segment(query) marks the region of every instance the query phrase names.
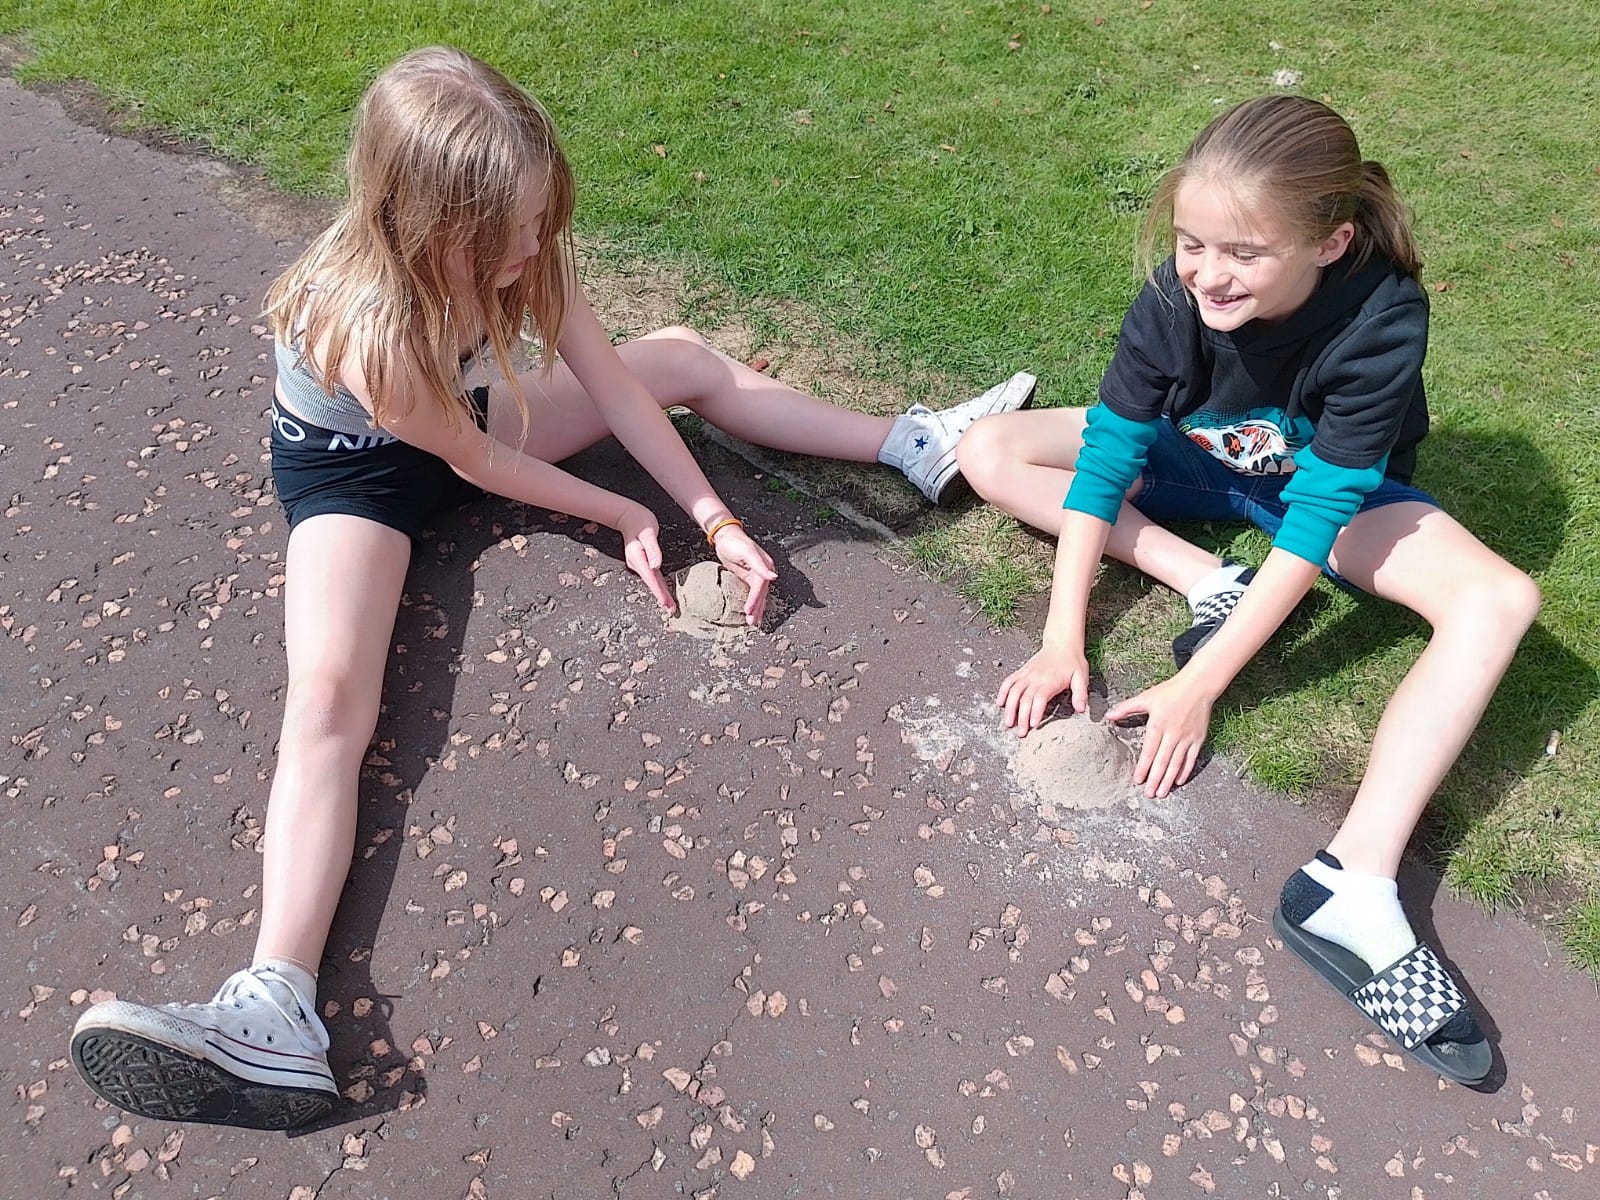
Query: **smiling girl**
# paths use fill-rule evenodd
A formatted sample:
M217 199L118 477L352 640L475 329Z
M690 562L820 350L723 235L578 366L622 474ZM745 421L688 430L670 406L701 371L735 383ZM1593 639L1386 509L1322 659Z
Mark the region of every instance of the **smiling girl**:
M1428 800L1462 749L1539 607L1538 588L1409 483L1428 422L1422 375L1429 315L1408 216L1381 165L1362 159L1350 126L1322 103L1277 94L1244 102L1212 120L1158 187L1141 239L1148 280L1128 313L1096 407L999 415L978 422L957 449L964 475L986 500L1060 539L1042 648L1000 685L1003 722L1026 736L1062 691L1084 712L1089 681L1083 634L1088 596L1102 553L1134 566L1187 596L1194 624L1173 643L1178 673L1107 711L1109 721L1144 713L1148 722L1134 777L1150 797L1164 796L1192 774L1216 700L1324 572L1338 582L1407 606L1433 626L1430 641L1383 711L1357 797L1332 842L1286 882L1274 920L1287 945L1420 1059L1447 1077L1471 1083L1487 1075L1492 1055L1457 986L1428 947L1419 944L1399 903L1395 878L1404 848ZM1273 538L1258 570L1223 561L1162 527L1170 519L1252 522ZM1175 253L1156 267L1154 249L1170 236Z

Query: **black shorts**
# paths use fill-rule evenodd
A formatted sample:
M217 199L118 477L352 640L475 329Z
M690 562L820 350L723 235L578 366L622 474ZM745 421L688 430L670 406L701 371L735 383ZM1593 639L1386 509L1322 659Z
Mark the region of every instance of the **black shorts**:
M483 490L459 476L442 458L398 440L376 442L373 435L348 435L320 428L283 411L274 401L270 416L272 469L276 490L291 530L308 517L329 513L359 516L397 530L414 539L436 514L486 495ZM488 387L477 387L467 396L478 428L487 430Z

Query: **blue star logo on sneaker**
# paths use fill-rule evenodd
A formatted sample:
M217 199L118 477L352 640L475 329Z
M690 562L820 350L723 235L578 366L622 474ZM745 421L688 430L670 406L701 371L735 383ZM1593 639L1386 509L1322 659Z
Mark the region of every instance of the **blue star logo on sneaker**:
M877 454L878 461L900 470L931 502L938 503L947 485L960 473L955 450L962 433L980 417L996 413L1015 411L1031 401L1036 378L1021 371L981 395L939 412L917 402L892 421L891 428Z

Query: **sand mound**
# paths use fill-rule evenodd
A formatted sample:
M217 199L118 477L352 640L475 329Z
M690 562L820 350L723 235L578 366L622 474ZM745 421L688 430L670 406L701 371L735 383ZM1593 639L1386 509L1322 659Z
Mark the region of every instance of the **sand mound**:
M1015 778L1038 797L1038 817L1049 822L1058 818L1062 810L1100 809L1122 804L1136 795L1130 776L1135 760L1132 750L1106 725L1082 715L1051 720L1016 742L1012 767Z
M677 615L668 619L667 626L698 638L722 640L738 637L747 629L743 609L748 593L746 586L738 577L715 561L705 560L677 573L674 578L674 594L679 606Z

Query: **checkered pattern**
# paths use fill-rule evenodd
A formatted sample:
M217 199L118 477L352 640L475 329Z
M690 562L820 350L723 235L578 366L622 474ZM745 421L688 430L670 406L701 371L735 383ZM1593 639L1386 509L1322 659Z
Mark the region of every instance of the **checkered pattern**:
M1408 1051L1421 1044L1465 1006L1465 998L1452 978L1429 947L1419 943L1413 950L1353 993L1351 999L1386 1032L1401 1042Z
M1214 624L1219 626L1226 620L1238 603L1245 589L1241 586L1214 593L1202 599L1193 609L1193 624L1198 625Z
M1233 582L1191 604L1193 627L1207 629L1206 638L1223 624L1239 602L1246 588L1254 578L1257 571L1253 568L1240 569L1237 564L1225 561L1225 566L1232 567L1238 572Z
M1234 584L1204 597L1191 606L1193 615L1191 627L1173 640L1174 661L1181 670L1193 655L1215 635L1238 604L1246 586L1254 579L1256 571L1252 568L1241 571Z

